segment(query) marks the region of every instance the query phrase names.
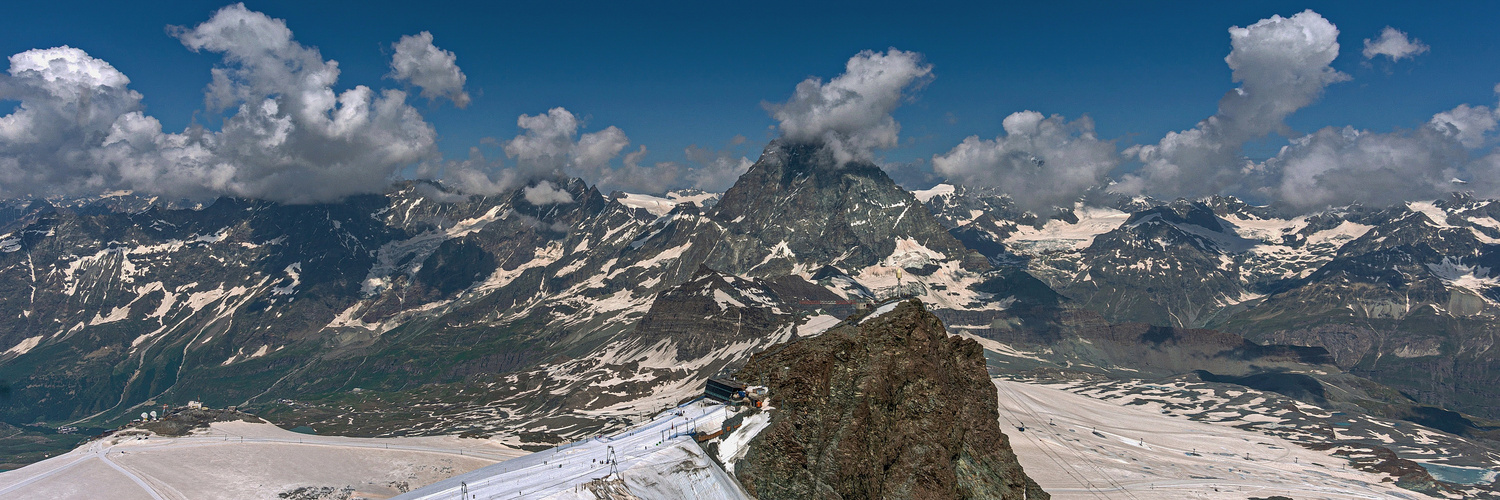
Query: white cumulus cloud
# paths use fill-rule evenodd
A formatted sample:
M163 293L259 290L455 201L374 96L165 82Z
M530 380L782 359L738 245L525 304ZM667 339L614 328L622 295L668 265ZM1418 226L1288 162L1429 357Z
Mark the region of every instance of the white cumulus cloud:
M458 108L466 108L472 99L464 89L467 78L456 64L456 55L452 52L440 49L433 44L433 35L429 32L423 31L416 35L403 36L394 46L394 54L390 64L391 68L390 77L402 81L409 82L421 89L421 96L430 100L441 98L449 99Z
M1383 133L1356 130L1351 127L1329 127L1294 140L1266 164L1280 177L1273 193L1277 198L1295 208L1310 210L1356 203L1378 206L1418 199L1433 199L1456 189L1451 180L1468 176L1463 167L1467 160L1467 153L1457 139L1430 125L1413 130Z
M1485 106L1471 106L1464 104L1450 110L1436 114L1429 120L1429 125L1459 141L1462 145L1468 148L1475 148L1484 144L1485 135L1496 128L1497 124L1495 113Z
M0 79L0 100L20 101L12 113L0 117L0 194L7 196L46 195L92 192L121 185L120 173L92 158L123 116L138 114L142 107L140 94L128 88L130 79L108 63L92 57L80 49L63 46L49 49L35 49L9 56L9 72Z
M1394 61L1398 61L1404 58L1410 58L1429 51L1430 47L1417 39L1409 38L1406 33L1387 25L1376 39L1365 39L1362 54L1367 60L1383 55Z
M468 159L458 161L428 162L419 173L425 177L440 178L463 193L492 195L535 182L568 177L579 177L606 190L631 190L641 192L660 192L675 186L680 177L681 167L675 163L665 162L649 166L641 164L646 147L624 155L623 164L615 164L631 141L621 129L611 126L594 132L580 133L583 123L576 115L561 106L536 115L520 115L516 124L524 132L502 143L504 154L511 163L507 165L497 159L486 158L478 148L472 148Z
M488 158L479 147L469 147L469 155L466 159L458 160L444 158L427 161L420 165L416 173L419 178L428 179L440 179L443 184L461 194L490 196L506 192L521 186L530 179L523 177L515 168L508 168L497 158Z
M1284 124L1285 117L1317 100L1328 85L1350 78L1328 66L1338 56L1337 28L1317 13L1308 10L1287 18L1273 16L1246 27L1234 27L1229 30L1232 48L1225 61L1232 70L1233 80L1241 85L1220 99L1217 113L1201 122L1193 129L1170 133L1157 143L1128 148L1126 154L1137 158L1144 164L1139 171L1125 176L1111 189L1124 192L1145 192L1162 197L1195 196L1222 192L1241 183L1249 172L1241 151L1244 144L1276 132L1289 137L1296 135Z
M947 153L933 157L932 166L937 173L964 184L998 188L1005 192L1023 209L1038 211L1057 206L1071 206L1087 189L1100 185L1106 174L1121 163L1113 142L1100 140L1096 135L1092 120L1086 117L1070 122L1058 114L1047 117L1035 111L1021 111L1003 119L1005 134L992 140L982 140L976 136L970 136Z
M610 161L618 156L630 143L629 138L618 127L611 126L599 131L579 134L581 122L574 114L559 106L539 115L520 115L516 124L526 132L505 143L504 148L506 155L517 162L517 167L528 176L555 176L572 175L598 180L602 171L610 168Z
M891 48L885 52L863 51L848 60L844 73L825 83L818 77L809 78L798 84L791 99L783 103L766 105L779 124L778 128L785 139L796 142L820 142L830 149L840 165L851 161L872 159L872 150L889 148L897 145L900 126L891 114L903 101L907 92L923 85L932 76L932 66L923 62L920 54Z
M0 191L9 196L91 194L106 189L126 189L172 197L198 198L227 195L294 203L334 201L350 195L383 191L398 170L435 154L435 132L399 90L376 91L362 85L340 92L333 90L339 75L338 62L323 59L318 50L298 44L284 22L235 4L220 9L209 20L193 28L173 28L171 32L190 50L221 55L205 94L205 103L213 113L227 112L218 131L196 126L179 133L166 133L158 120L143 113L139 94L126 88L130 80L108 64L70 47L28 51L11 57L9 75L0 86L0 98L21 101L15 112L0 119Z
M1436 114L1427 123L1412 130L1399 130L1387 133L1358 130L1351 127L1330 127L1294 140L1260 168L1272 180L1262 191L1294 208L1312 210L1358 202L1376 206L1412 200L1433 199L1454 191L1469 191L1483 197L1500 197L1500 154L1494 151L1484 154L1478 148L1490 142L1489 134L1497 129L1497 118L1491 108L1464 104Z
M550 181L542 180L531 186L522 189L524 198L530 203L534 205L561 204L570 203L574 200L569 192L558 187Z
M676 162L657 162L648 166L642 163L648 152L647 146L641 145L637 151L626 154L621 167L602 170L597 184L611 190L621 190L639 193L660 193L681 186L684 166Z
M694 167L686 171L685 175L691 187L711 192L723 192L734 184L740 176L747 172L753 163L750 159L729 150L714 150L690 145L685 151L685 156ZM742 142L744 137L738 137Z

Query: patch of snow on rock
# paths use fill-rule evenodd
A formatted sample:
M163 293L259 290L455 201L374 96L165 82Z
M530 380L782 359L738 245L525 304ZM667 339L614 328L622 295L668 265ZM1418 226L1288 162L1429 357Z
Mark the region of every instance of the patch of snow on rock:
M6 354L12 354L21 355L25 354L37 346L42 339L41 335L34 336L24 339L16 345L5 351Z
M300 283L301 262L297 262L287 266L284 270L290 277L291 283L285 286L271 288L271 292L276 295L289 295L295 293L295 289Z
M820 335L840 323L840 319L834 316L826 314L809 317L808 320L797 328L796 332L799 337L808 337Z
M1441 279L1450 285L1474 291L1481 291L1500 285L1500 279L1491 276L1490 268L1480 266L1470 266L1446 257L1440 264L1427 264L1426 267Z
M952 196L955 192L955 186L946 183L936 185L929 189L912 191L912 193L916 199L923 203L928 203L932 198L940 196Z
M724 291L716 288L713 292L715 301L721 310L728 310L730 306L742 308L745 307L744 303L734 298Z
M734 431L725 436L718 449L718 458L724 465L727 472L732 473L737 462L742 459L748 448L748 443L762 431L769 426L771 416L769 410L754 414L744 419L742 425Z
M1407 205L1410 210L1423 214L1437 227L1451 227L1447 222L1448 213L1438 207L1433 202L1411 202Z
M1369 232L1374 226L1366 225L1344 220L1340 225L1335 228L1316 232L1307 238L1307 244L1311 245L1318 244L1332 244L1338 246L1358 238Z
M96 312L94 318L90 320L89 325L95 326L120 321L126 319L129 312L129 307L113 307L107 316L102 316Z
M1074 212L1079 222L1075 224L1055 219L1047 221L1041 229L1022 225L1006 239L1006 244L1011 244L1020 250L1030 250L1036 252L1081 250L1091 245L1095 237L1121 227L1131 214L1114 209L1090 207L1079 205Z
M648 195L629 193L625 193L622 197L616 199L615 201L627 207L643 209L652 214L659 217L665 215L677 206L677 202L659 197Z
M895 301L881 306L864 318L860 320L860 324L863 324L875 318L890 312L894 310L902 301Z
M897 238L896 247L885 260L885 265L896 267L921 267L945 258L944 254L928 248L912 238Z

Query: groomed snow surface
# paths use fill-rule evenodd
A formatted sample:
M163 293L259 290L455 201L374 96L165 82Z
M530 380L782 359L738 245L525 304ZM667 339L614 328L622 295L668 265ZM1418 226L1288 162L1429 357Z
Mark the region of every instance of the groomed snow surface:
M235 499L264 499L305 487L348 491L351 498L388 498L401 492L483 466L526 454L488 440L451 437L385 438L374 439L306 435L287 431L271 425L240 422L215 422L208 431L176 438L151 435L113 436L88 443L72 451L14 471L0 473L0 499L116 499L120 500Z
M1150 407L1124 405L1096 399L1052 387L996 379L1001 424L1026 473L1056 500L1077 499L1242 499L1277 495L1299 499L1420 499L1429 497L1381 481L1385 476L1348 468L1346 459L1304 448L1282 439L1239 429L1167 416Z
M419 488L396 499L448 499L466 491L471 498L595 499L598 491L649 499L690 498L739 500L750 498L730 473L715 463L691 437L691 432L717 432L735 413L729 407L700 400L662 412L649 422L615 435L596 437L529 455L485 440L450 437L368 439L296 434L268 424L215 423L210 430L186 437L116 436L90 443L68 453L0 476L0 498L55 499L107 498L132 500L273 498L301 487L321 487L348 492L351 498L389 498L408 488ZM1136 498L1165 499L1240 499L1278 495L1301 499L1418 499L1426 497L1381 481L1385 476L1349 468L1346 459L1303 448L1286 440L1236 428L1163 415L1158 408L1092 398L1052 386L996 380L1001 425L1026 472L1056 499ZM748 417L719 443L720 460L732 466L748 443L769 421L771 408Z
M466 491L470 498L523 499L597 499L596 490L626 492L644 500L686 498L713 500L747 500L751 498L734 479L708 457L690 434L695 431L709 433L718 432L733 413L728 407L702 399L659 413L652 421L612 436L600 436L517 458L450 478L397 497L402 500L435 500L457 498Z

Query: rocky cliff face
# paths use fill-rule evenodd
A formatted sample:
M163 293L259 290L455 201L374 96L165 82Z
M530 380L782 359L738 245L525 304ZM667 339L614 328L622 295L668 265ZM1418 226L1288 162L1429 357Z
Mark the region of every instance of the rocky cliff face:
M743 460L736 465L736 474L749 491L762 500L789 498L1024 498L1045 499L1050 497L1023 472L999 426L995 392L987 374L982 348L973 341L948 336L942 322L915 300L857 323L846 323L818 337L796 342L753 358L737 375L740 380L769 387L774 408L771 424L753 440Z

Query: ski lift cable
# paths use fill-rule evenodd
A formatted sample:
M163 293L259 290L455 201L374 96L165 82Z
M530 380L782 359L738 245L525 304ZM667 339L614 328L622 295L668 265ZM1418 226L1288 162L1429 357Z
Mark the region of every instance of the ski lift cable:
M1095 471L1112 487L1119 490L1128 496L1134 499L1139 499L1133 493L1124 487L1124 485L1114 480L1112 476L1108 474L1095 462L1087 459L1082 452L1076 449L1069 448L1079 459L1085 463ZM1040 415L1036 414L1029 405L1022 404L1022 408L1039 421L1041 420ZM1013 389L1006 387L1007 390L1015 394Z
M1071 447L1067 448L1083 462L1093 469L1110 485L1131 498L1139 500L1133 493L1124 487L1124 485L1116 481L1108 474L1095 462L1087 459L1080 451ZM1017 401L1025 412L1032 416L1038 423L1042 420L1041 416L1034 411L1030 405L1024 403L1013 389L1008 386L1003 388L1010 393L1013 400Z
M1059 454L1044 443L1037 440L1026 434L1026 439L1031 440L1036 443L1043 454L1068 476L1082 486L1092 495L1097 498L1108 498L1085 477L1085 475ZM1008 388L1004 388L1009 392L1008 397L1020 405L1026 405ZM1019 421L1012 409L1006 408L1007 412L1011 414L1012 419Z

